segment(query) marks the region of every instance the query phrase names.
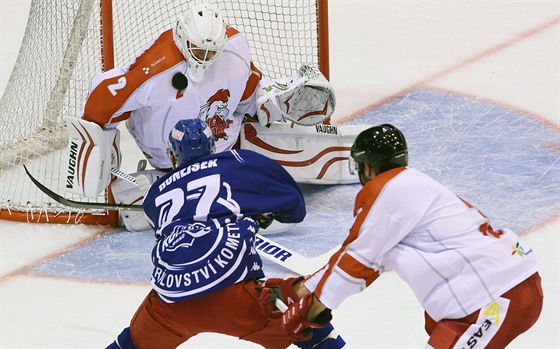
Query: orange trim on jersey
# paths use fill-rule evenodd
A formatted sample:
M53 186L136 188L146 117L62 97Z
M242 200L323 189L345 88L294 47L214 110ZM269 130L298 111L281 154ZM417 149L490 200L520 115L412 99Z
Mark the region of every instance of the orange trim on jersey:
M338 267L340 268L352 277L365 280L366 286L368 286L379 277L380 274L376 271L364 265L347 253L343 254L338 263Z
M130 113L120 115L119 119L114 119L114 114L118 112L134 92L144 83L156 75L174 66L178 63L184 60L184 56L175 43L173 37L173 31L170 29L162 34L147 50L140 55L130 67L129 72L102 81L91 93L86 102L83 119L94 122L102 126L112 122L122 121L130 116Z
M357 195L355 202L354 213L355 219L348 236L343 243L341 247L330 259L328 263L328 268L323 275L314 292L315 295L320 298L323 286L330 276L335 265L337 265L351 275L353 274L348 271L355 271L361 268L368 268L353 258L352 259L357 265L353 267L347 266L351 262L346 258L347 254L345 254L340 258L341 255L345 250L347 246L358 238L361 227L364 221L385 185L395 177L406 169L406 167L400 167L381 173L364 185L364 186ZM363 274L357 273L358 277L364 279L367 285L371 284L379 275L376 271L377 277L364 273ZM363 277L368 275L368 279Z
M258 86L260 81L262 78L262 72L256 67L252 61L251 60L250 69L251 67L251 72L247 81L245 89L242 96L241 101L243 101L247 99L252 96L255 92Z
M228 25L227 27L226 25L226 37L229 38L230 38L240 33L239 32L237 29L236 29Z
M479 214L485 218L486 222L486 223L481 224L479 227L479 231L485 236L491 235L492 236L496 238L499 238L502 234L503 236L503 231L500 229L494 230L490 224L490 221L488 217L476 207L468 202L462 198L458 196L457 197L468 207L477 210Z

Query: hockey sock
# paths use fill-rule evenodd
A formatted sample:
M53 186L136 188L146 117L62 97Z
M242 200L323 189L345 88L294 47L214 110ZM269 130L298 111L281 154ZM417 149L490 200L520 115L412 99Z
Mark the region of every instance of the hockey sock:
M120 333L115 341L109 345L106 349L137 349L137 348L133 342L131 337L130 335L130 331L129 327L127 327Z
M341 336L335 333L333 325L330 323L325 326L320 328L314 328L312 332L312 337L310 340L302 341L295 342L294 344L298 347L302 349L338 349L343 348L346 343Z

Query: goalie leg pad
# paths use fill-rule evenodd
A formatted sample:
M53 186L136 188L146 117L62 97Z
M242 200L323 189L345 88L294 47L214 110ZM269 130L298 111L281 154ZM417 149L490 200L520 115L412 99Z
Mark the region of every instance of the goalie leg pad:
M350 173L348 158L350 154L350 149L357 135L371 126L367 125L316 125L312 127L288 124L283 122L274 122L268 127L264 127L257 123L244 123L239 143L242 149L249 149L273 159L282 165L298 183L329 184L341 184L360 183L357 174Z
M269 79L262 79L259 87L257 91L257 115L259 122L263 127L275 121L286 119L297 124L305 126L315 125L321 123L330 117L335 109L336 101L333 87L316 66L310 65L302 65L297 76L285 77L272 81Z
M66 117L69 138L68 151L69 157L66 178L66 189L73 193L95 199L99 197L100 193L111 183L111 168L119 168L121 159L119 150L120 134L118 129L103 130L98 124L75 117Z
M130 174L138 182L135 184L127 180L120 178L114 181L111 185L111 189L116 203L121 204L140 204L143 199L145 194L151 185L160 177L166 173L158 170L144 170ZM120 219L127 230L134 232L144 231L152 228L145 216L144 211L126 211L124 210L119 212Z

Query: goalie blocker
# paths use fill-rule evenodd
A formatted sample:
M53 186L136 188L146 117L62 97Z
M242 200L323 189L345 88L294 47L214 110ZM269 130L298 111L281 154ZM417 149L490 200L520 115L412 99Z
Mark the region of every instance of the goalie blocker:
M69 138L68 149L68 163L65 186L68 191L76 194L94 199L98 198L101 192L103 192L111 182L111 172L112 168L119 168L121 160L119 148L120 134L118 129L105 130L95 123L74 117L66 117Z

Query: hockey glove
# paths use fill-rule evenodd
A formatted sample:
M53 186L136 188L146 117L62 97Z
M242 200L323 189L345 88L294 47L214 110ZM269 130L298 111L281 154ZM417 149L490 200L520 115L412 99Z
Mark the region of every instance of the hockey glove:
M304 64L300 68L296 76L287 77L283 77L273 81L269 79L262 79L257 90L257 115L259 122L262 126L266 126L275 121L285 119L299 125L310 126L321 123L327 119L333 114L336 103L335 95L333 87L315 65Z
M252 217L258 224L260 229L265 229L269 227L273 222L274 221L274 217L272 213L262 213L264 214L259 214L253 217Z
M311 322L306 320L306 316L313 302L314 298L314 294L308 294L302 298L296 303L289 305L287 310L283 313L282 322L283 329L286 334L297 341L303 341L311 339L312 333L310 329L317 328L321 328L329 324L332 319L331 310L327 309L322 312Z
M262 288L259 299L259 303L262 313L267 317L273 319L278 319L282 317L282 311L275 306L275 301L278 297L284 304L289 305L300 300L293 288L293 285L305 278L301 277L292 277L287 279L273 278L268 279L262 284Z

